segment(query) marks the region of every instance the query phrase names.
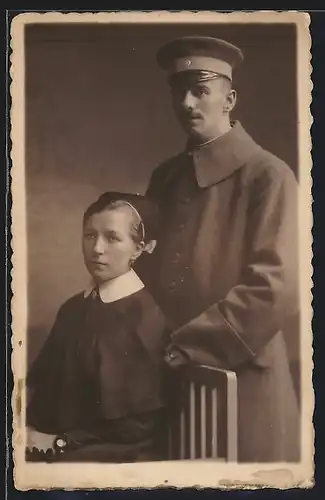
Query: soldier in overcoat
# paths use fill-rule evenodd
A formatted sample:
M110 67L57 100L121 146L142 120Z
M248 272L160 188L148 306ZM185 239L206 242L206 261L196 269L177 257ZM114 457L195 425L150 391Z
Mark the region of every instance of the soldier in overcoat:
M234 370L238 377L239 407L239 462L270 462L299 460L299 412L287 355L283 327L288 318L298 311L297 252L297 182L294 174L287 164L257 144L239 121L232 121L230 115L236 103L236 92L232 86L233 69L243 60L243 51L228 42L208 37L184 37L170 42L159 49L157 56L158 63L167 73L175 112L188 137L185 150L155 168L146 193L158 201L161 211L160 235L150 276L152 290L173 330L166 358L172 368L187 363L199 363Z

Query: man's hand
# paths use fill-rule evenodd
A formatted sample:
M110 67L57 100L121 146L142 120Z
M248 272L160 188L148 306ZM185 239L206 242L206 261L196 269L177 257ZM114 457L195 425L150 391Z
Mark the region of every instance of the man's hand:
M54 451L53 445L56 435L42 433L32 428L27 428L27 448L31 450L34 448L36 448L41 451L45 452L50 449Z
M173 346L172 346L167 349L167 350L166 354L164 358L169 367L174 369L184 365L188 363L189 360L185 353L179 349Z

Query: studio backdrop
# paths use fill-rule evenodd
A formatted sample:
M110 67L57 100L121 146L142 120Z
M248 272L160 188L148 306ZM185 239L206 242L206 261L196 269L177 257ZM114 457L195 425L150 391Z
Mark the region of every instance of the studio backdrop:
M254 25L250 24L160 25L28 25L25 34L26 92L26 170L28 253L28 340L29 362L34 358L49 332L59 306L70 296L82 290L88 278L83 266L81 247L81 225L83 210L103 191L112 189L144 193L153 170L159 163L184 148L186 139L173 113L166 76L157 65L155 58L158 47L174 37L193 34L220 37L240 46L246 59L234 74L234 86L238 92L238 102L232 118L238 119L258 143L288 163L298 177L299 168L297 148L296 41L294 25ZM297 382L299 348L298 323L289 323L287 333L289 354Z

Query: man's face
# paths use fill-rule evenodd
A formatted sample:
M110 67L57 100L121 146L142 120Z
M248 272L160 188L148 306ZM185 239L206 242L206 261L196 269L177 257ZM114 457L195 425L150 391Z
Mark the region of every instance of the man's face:
M173 83L171 87L173 106L180 123L186 133L190 136L202 138L210 138L217 131L224 116L224 108L229 98L229 93L231 89L230 85L223 77L211 80L199 82L194 82L189 79Z

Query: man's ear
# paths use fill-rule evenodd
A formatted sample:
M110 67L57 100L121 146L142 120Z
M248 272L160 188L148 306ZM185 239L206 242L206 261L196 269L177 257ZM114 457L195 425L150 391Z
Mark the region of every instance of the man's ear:
M237 94L236 90L232 89L227 93L225 103L223 109L224 112L226 113L230 113L234 108L236 104L237 100Z
M146 243L143 250L149 253L149 254L153 253L154 250L156 246L157 242L157 240L150 240L150 241Z

